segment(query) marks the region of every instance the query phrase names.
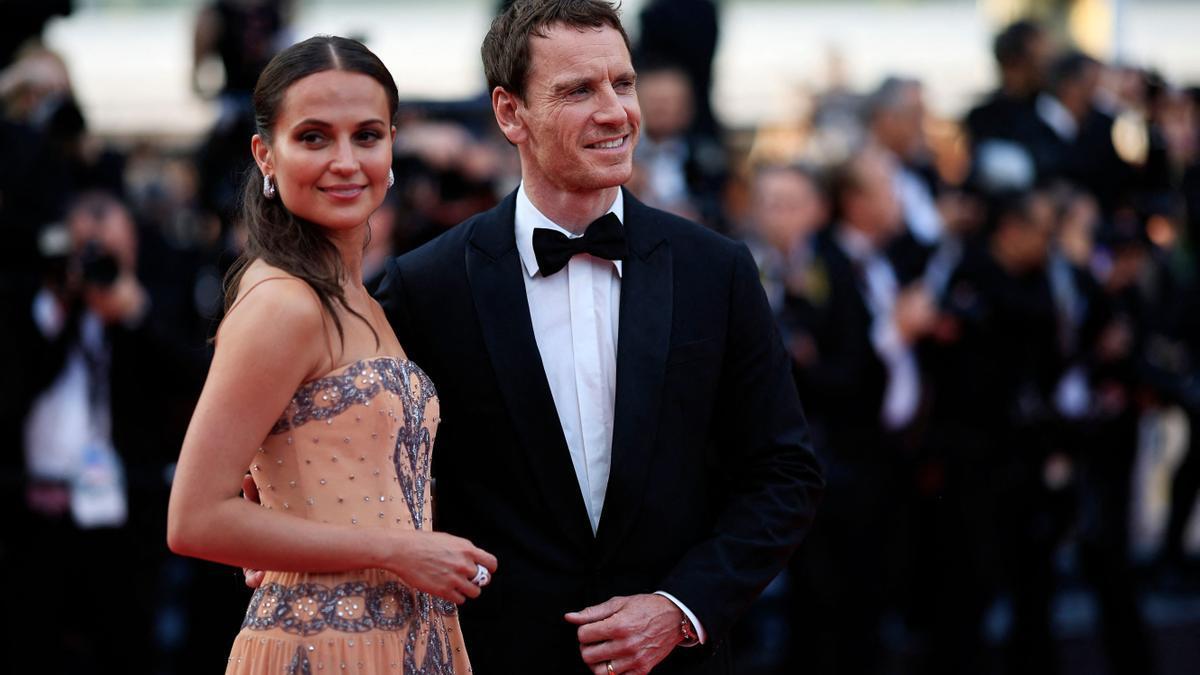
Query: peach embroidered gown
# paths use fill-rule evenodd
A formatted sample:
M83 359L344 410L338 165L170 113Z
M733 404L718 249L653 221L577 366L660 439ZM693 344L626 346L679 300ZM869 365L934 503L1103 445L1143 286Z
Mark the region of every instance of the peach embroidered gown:
M363 528L426 528L430 526L430 463L439 410L435 389L428 376L410 361L384 355L348 364L300 387L249 466L264 507L302 518ZM229 658L227 674L400 673L438 675L471 672L460 629L455 604L405 586L396 575L378 568L340 573L293 573L267 572L262 586L255 592Z

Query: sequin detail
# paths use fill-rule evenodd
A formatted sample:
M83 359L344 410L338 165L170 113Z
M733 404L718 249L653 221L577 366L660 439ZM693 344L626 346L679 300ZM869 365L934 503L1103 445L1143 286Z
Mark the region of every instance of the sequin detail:
M432 382L425 373L410 360L389 357L359 360L349 365L342 374L322 377L303 385L295 394L288 408L275 424L270 433L274 435L298 428L311 421L329 421L355 404L367 405L383 390L395 394L409 394L410 378L417 378L423 403L436 396ZM409 403L418 397L408 396Z
M287 671L287 675L312 675L311 665L307 656L302 646L298 646Z
M372 630L400 631L415 618L417 623L427 625L437 616L452 616L458 612L455 605L395 582L372 585L364 581L342 583L332 588L318 583L304 583L287 586L277 583L266 583L255 591L241 627L262 632L277 628L287 633L307 637L329 630L347 633L361 633Z
M413 589L396 582L375 584L359 581L343 583L332 588L318 583L305 583L287 586L277 583L265 583L254 594L242 625L243 630L262 631L277 629L296 636L309 637L328 631L354 634L372 631L403 632L405 672L438 675L453 675L455 671L447 618L457 616L457 606L450 602ZM308 658L301 645L297 650L286 673L312 673ZM425 644L424 658L419 665L416 657L418 644Z

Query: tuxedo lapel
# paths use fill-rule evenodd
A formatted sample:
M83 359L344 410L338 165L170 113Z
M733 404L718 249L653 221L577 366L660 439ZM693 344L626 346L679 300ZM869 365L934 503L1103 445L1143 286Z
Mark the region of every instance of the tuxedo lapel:
M515 245L514 219L515 197L514 193L476 223L467 250L467 271L472 294L484 339L507 409L515 427L529 467L546 500L548 517L554 519L568 537L582 547L591 547L592 535L588 517L533 332L518 250Z
M636 519L643 501L659 417L672 320L673 265L670 246L654 227L655 213L625 192L625 231L630 253L623 264L618 342L614 426L609 480L597 536L601 560L615 553L629 528Z

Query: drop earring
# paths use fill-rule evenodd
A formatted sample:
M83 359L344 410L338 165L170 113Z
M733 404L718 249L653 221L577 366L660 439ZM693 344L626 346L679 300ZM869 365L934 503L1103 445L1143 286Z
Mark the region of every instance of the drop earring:
M389 168L386 184L386 187L390 189L394 185L395 179L393 169Z
M265 198L269 200L274 199L276 192L276 188L270 175L263 174L263 180L262 193Z

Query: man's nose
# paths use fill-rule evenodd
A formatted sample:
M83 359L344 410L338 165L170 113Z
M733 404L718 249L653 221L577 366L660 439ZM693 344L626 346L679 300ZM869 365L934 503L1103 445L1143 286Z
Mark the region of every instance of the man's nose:
M624 126L628 119L628 114L621 98L610 84L599 89L598 96L598 107L592 118L599 124L610 126Z

